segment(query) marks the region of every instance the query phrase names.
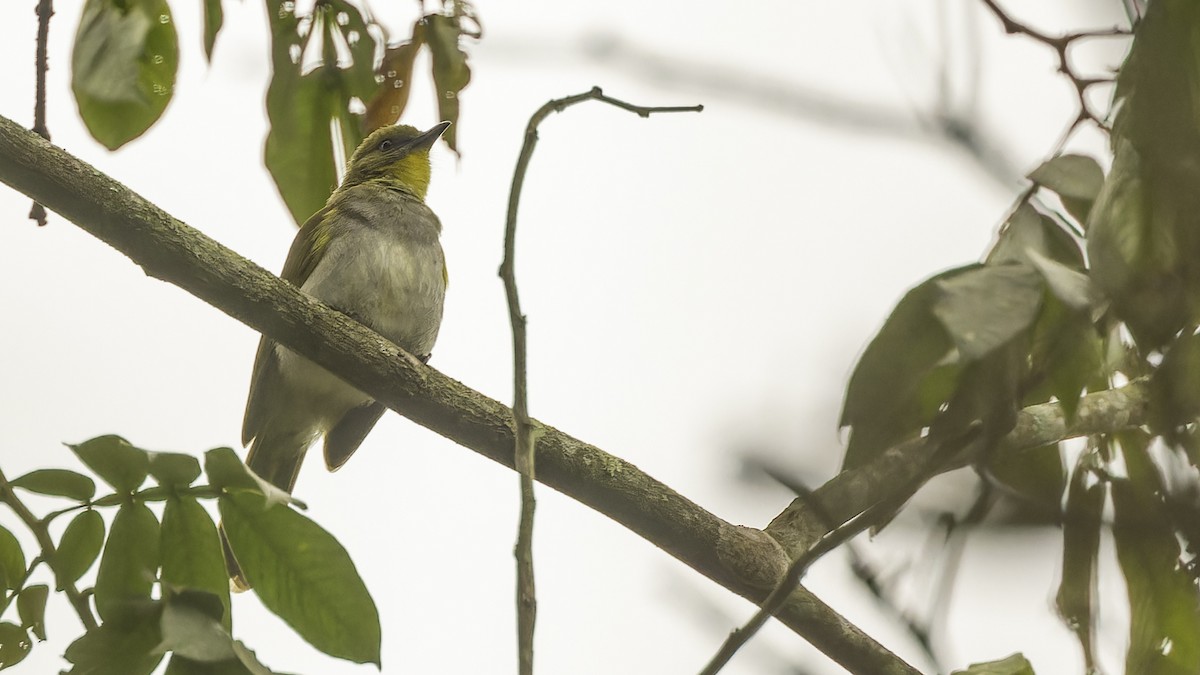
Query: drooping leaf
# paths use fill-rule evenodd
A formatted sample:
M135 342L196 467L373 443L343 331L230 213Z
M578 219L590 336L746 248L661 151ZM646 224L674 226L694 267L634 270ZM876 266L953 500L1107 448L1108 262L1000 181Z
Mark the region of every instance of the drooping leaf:
M998 661L973 664L964 670L953 671L952 675L1035 675L1032 666L1024 656L1018 653Z
M224 611L217 617L223 624L227 632L230 627L230 612L229 583L217 529L207 511L193 497L180 497L167 500L161 528L162 581L172 586L199 590L212 594L220 600Z
M259 662L255 654L239 641L233 641L232 645L236 657L230 660L210 663L190 660L174 654L164 675L276 675L276 673Z
M0 627L0 670L8 668L19 663L25 658L32 647L32 642L26 630L10 622L1 622Z
M100 563L95 586L95 601L98 613L105 621L121 618L130 605L150 598L160 561L160 541L158 520L148 507L139 503L130 503L122 506L116 514Z
M380 663L380 629L377 609L347 552L334 537L312 521L285 505L271 504L260 495L249 492L234 492L220 497L219 506L227 537L246 577L265 606L282 618L302 637L318 649L330 655L360 663Z
M45 495L66 497L81 502L85 502L91 499L95 493L95 484L91 478L73 471L58 469L39 469L21 476L11 481L12 485L32 492Z
M73 45L72 64L72 87L81 117L94 138L110 150L114 150L142 134L158 120L172 97L178 62L177 35L167 0L87 0Z
M0 579L3 583L3 589L18 589L23 580L27 569L24 554L19 542L13 534L6 528L0 526Z
M1103 172L1098 163L1091 157L1073 154L1055 156L1041 165L1029 175L1030 179L1058 194L1065 208L1080 225L1086 225L1090 210L1101 188L1104 178Z
M298 224L320 209L337 184L338 168L333 143L339 143L341 156L349 157L362 139L362 115L349 111L355 99L361 105L373 98L379 86L375 80L374 57L375 43L359 10L343 0L332 0L316 5L307 34L301 35L294 2L287 0L269 0L273 73L267 96L267 109L270 126L265 149L265 162L287 206ZM304 55L309 53L310 41L315 37L319 46L319 64L310 72L304 72ZM351 58L349 63L339 62L339 44ZM331 131L331 121L340 128L337 137Z
M221 0L204 0L204 46L206 59L211 62L215 41L223 25L223 10Z
M188 596L175 596L166 602L161 617L161 628L162 642L159 646L160 651L170 651L187 660L208 663L237 661L233 648L233 641L221 619L221 615L214 616L202 607L188 600ZM209 595L218 610L223 608L219 598Z
M1036 272L1024 265L987 265L968 270L961 274L938 282L939 296L933 305L932 312L939 319L954 342L961 356L968 361L977 360L1007 343L1031 326L1040 308L1043 294L1043 283Z
M1020 203L1002 227L996 243L988 254L986 265L1001 265L1005 263L1030 263L1029 252L1033 251L1076 270L1084 269L1083 254L1075 240L1051 217L1041 212L1027 201Z
M410 39L394 47L390 47L386 50L380 71L384 79L376 93L367 104L367 111L364 121L365 133L397 122L404 112L411 93L414 61L424 43L425 24L424 20L418 20L413 26Z
M166 487L172 486L179 487L187 486L194 482L201 474L200 464L196 457L184 453L152 452L149 456L149 472L161 486Z
M47 640L46 635L44 618L49 589L47 585L38 584L22 589L17 598L17 606L22 628L31 630L39 640Z
M164 655L155 649L161 642L159 623L161 604L156 602L134 607L122 621L107 621L97 628L86 633L66 648L65 658L74 665L67 675L151 675Z
M449 121L453 124L443 133L442 138L451 150L458 154L457 135L459 112L459 101L462 90L470 83L471 74L467 55L460 47L462 32L459 20L453 17L437 14L426 16L426 41L430 48L432 63L432 72L438 103L439 117L445 121Z
M1073 422L1084 388L1094 386L1102 368L1102 343L1088 312L1074 310L1068 307L1049 290L1034 329L1029 357L1031 373L1023 403L1027 405L1048 402L1052 396L1058 399L1068 423Z
M1097 569L1102 521L1107 485L1096 478L1089 470L1096 452L1089 449L1080 456L1070 482L1063 526L1063 551L1061 581L1056 597L1056 606L1060 616L1079 641L1089 671L1095 668L1095 655L1093 646L1094 614L1098 592L1097 583Z
M120 493L131 493L140 487L148 474L149 464L149 456L146 451L133 446L123 438L113 435L106 435L89 440L77 445L67 445L84 464Z
M848 385L839 426L852 428L843 468L854 468L865 464L892 445L913 435L929 423L956 385L958 370L946 362L954 345L945 329L932 315L932 307L938 295L937 282L957 276L973 266L946 272L920 284L905 295L861 356Z
M1141 432L1132 431L1120 434L1119 444L1129 478L1112 482L1114 524L1113 528L1118 560L1126 585L1131 615L1129 646L1126 657L1126 673L1154 673L1158 675L1195 674L1200 668L1200 643L1195 639L1200 633L1200 594L1180 561L1181 550L1161 498L1164 491L1162 480L1148 454L1151 437Z
M989 456L988 469L990 475L1014 493L1021 496L1026 503L1037 511L1056 517L1066 481L1065 471L1058 443L1033 448L993 453Z
M104 542L105 528L103 519L99 513L89 509L75 516L65 530L51 564L56 573L57 583L56 590L63 591L66 584L73 583L85 574L99 555Z
M247 491L264 496L271 504L282 504L291 503L303 507L302 503L294 499L287 493L258 476L243 462L232 449L225 447L209 450L205 455L205 471L212 486L220 489L234 491Z
M1087 276L1055 260L1046 257L1036 251L1031 250L1028 257L1033 266L1041 275L1045 282L1047 289L1058 299L1073 310L1081 312L1091 308L1091 296L1090 283Z
M1178 439L1178 428L1195 421L1200 415L1200 335L1184 335L1172 342L1161 363L1154 373L1149 383L1150 401L1149 417L1152 429L1170 439Z

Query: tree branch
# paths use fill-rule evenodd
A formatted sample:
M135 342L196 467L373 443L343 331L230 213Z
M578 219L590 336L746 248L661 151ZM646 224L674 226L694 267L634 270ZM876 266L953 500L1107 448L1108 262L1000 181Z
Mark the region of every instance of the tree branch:
M10 121L0 116L0 180L43 204L130 257L150 276L170 282L333 372L411 420L510 468L514 466L513 412L507 407L430 368L401 357L400 349L369 329L326 306L162 211L114 180ZM777 542L760 530L728 524L625 461L540 423L536 457L537 480L612 518L717 583L758 604L783 575L790 562ZM916 674L914 669L800 586L777 615L780 620L850 672L883 675L894 673Z
M48 563L55 575L56 585L63 590L86 630L96 629L98 625L87 600L76 587L73 581L59 576L55 558L57 549L54 544L45 521L38 519L18 497L4 474L0 471L0 500L7 504L34 535L41 549L41 558Z

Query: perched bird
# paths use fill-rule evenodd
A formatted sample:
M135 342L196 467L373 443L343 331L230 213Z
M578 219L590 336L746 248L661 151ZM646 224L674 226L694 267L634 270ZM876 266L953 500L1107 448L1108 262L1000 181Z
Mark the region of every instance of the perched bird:
M323 207L303 224L290 249L281 276L309 294L371 328L423 361L428 359L439 331L448 276L439 239L441 223L424 201L431 177L429 150L451 123L445 121L424 132L407 125L387 126L369 135L353 153L342 182ZM384 412L386 407L314 363L264 336L260 342L253 370L241 439L250 448L245 461L260 477L291 493L306 451L318 436L324 435L325 462L330 471L338 469L349 459ZM236 561L230 557L230 574L239 582Z

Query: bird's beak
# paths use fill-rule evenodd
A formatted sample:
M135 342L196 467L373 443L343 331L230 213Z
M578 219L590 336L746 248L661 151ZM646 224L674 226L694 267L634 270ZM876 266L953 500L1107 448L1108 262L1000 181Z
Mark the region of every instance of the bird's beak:
M429 149L452 124L448 121L443 121L433 127L413 140L409 146L414 149Z

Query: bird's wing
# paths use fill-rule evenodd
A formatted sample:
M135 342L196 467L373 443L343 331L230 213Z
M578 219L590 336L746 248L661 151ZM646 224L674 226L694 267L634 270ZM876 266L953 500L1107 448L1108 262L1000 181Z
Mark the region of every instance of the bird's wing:
M325 250L330 234L330 220L337 212L331 203L314 214L304 223L292 244L280 277L298 287L302 286L320 260L320 254L315 252ZM244 446L261 433L266 419L267 403L263 400L262 391L278 390L263 383L279 377L278 358L275 352L275 341L263 335L259 344L253 369L243 424L242 441Z

